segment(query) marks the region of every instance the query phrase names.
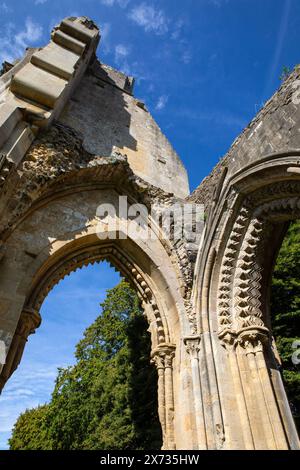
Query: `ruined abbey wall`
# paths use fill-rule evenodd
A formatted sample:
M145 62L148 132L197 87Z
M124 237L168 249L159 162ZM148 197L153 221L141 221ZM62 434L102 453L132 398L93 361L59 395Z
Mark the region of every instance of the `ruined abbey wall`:
M53 30L49 44L42 49L29 49L23 59L12 67L7 66L0 80L0 341L6 360L1 366L0 385L2 389L20 363L26 343L41 323L40 306L54 285L71 272L85 265L106 259L128 279L137 291L148 320L152 341L151 359L158 369L158 402L164 449L299 449L299 440L280 374L270 319L269 293L272 268L277 251L289 222L300 217L300 71L298 67L235 142L227 154L190 197L187 174L181 161L147 110L146 105L133 96L133 79L103 64L94 56L101 36L98 27L88 18L66 18ZM132 204L142 203L147 209L157 205L165 214L174 203L178 209L194 210L191 201L205 205L205 216L199 225L190 220L183 235L178 239L168 238L150 211L142 214L142 225L150 229L150 237L140 238L124 232L124 218L117 212L113 218L118 236L113 239L107 222L99 223L98 204L117 205L120 196L127 196L126 209ZM197 238L191 239L196 226Z

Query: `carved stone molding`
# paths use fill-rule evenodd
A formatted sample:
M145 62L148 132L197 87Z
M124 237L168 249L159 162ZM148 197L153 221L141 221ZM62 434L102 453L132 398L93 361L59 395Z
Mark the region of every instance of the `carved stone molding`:
M162 344L154 350L151 354L151 359L158 369L172 368L173 367L172 363L175 356L176 345L166 344Z
M23 309L15 334L20 336L21 337L26 340L30 334L34 334L36 329L40 326L41 322L41 317L38 311L37 311L33 309Z
M233 283L236 264L239 251L247 225L249 222L249 217L250 213L248 207L243 206L234 224L224 252L222 266L220 274L218 304L218 309L219 329L220 331L228 329L232 326L232 320L231 309L232 299L231 294Z
M235 315L234 321L237 322L239 328L244 328L250 326L263 326L264 324L262 317L262 313L260 308L261 304L260 300L262 272L261 254L263 238L265 234L263 221L255 218L250 223L242 244L239 254L235 271L233 291L233 307Z
M300 181L286 180L288 181L282 181L265 186L251 194L247 197L249 204L253 207L257 207L265 202L271 202L282 197L292 197L300 193Z
M270 331L265 327L249 327L247 328L243 328L237 331L231 330L224 331L219 334L219 338L222 345L225 349L229 351L234 352L239 345L246 354L261 352L263 352L265 346L271 344L271 338Z
M251 354L255 354L259 352L263 352L265 345L269 344L270 340L270 334L268 328L246 328L239 331L237 335L236 341L236 345L241 346L244 351L245 351L246 355Z
M227 330L222 330L219 334L219 338L222 346L227 350L229 351L233 351L235 350L236 342L237 332L231 329L225 329Z
M17 368L20 362L24 349L26 343L29 335L35 333L36 328L40 326L41 322L41 318L39 312L33 309L24 309L20 317L15 334L12 341L6 360L6 362L1 373L0 378L0 390L1 390L9 378Z
M265 327L261 303L264 255L266 245L270 236L271 222L291 220L300 215L300 197L295 195L300 194L300 184L296 181L285 181L280 183L274 183L258 190L245 198L233 224L224 252L219 276L218 299L218 311L219 337L229 345L233 342L227 330L236 330L249 327Z
M151 308L153 318L156 324L157 338L158 344L165 344L168 339L169 335L166 323L153 293L142 271L126 256L117 249L111 246L105 245L101 247L97 246L69 258L64 260L59 267L53 269L46 278L43 284L39 283L35 292L28 302L28 305L32 305L34 309L39 310L46 296L57 283L70 273L84 266L100 262L105 259L124 276L128 279L132 281L142 302L146 302Z

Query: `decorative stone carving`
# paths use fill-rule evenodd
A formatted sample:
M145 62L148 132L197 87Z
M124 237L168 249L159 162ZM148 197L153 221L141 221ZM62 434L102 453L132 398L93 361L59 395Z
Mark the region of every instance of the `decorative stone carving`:
M246 328L239 331L236 338L236 345L240 345L244 350L246 355L249 354L255 354L259 352L263 353L265 345L269 343L270 339L270 334L268 328L257 328L249 327L251 328Z
M232 227L224 253L220 269L218 306L219 338L222 345L226 349L240 416L243 423L243 436L246 448L286 448L286 439L282 427L270 374L268 372L268 359L272 351L272 341L271 334L265 323L265 299L262 298L267 275L265 263L266 253L274 237L274 225L300 216L300 184L295 181L285 181L265 186L255 191L240 202L240 209L232 211ZM290 422L291 441L295 442L295 426ZM261 425L257 426L257 409L261 418ZM284 401L281 388L279 400ZM289 414L286 406L283 412ZM255 399L252 392L255 388Z
M37 286L37 291L30 303L34 306L35 309L39 309L45 297L56 284L66 276L77 269L87 265L91 263L100 262L105 259L109 261L113 267L115 267L127 278L133 282L142 301L145 301L150 307L154 318L156 322L157 340L158 344L164 344L168 336L166 325L152 291L142 272L122 253L117 249L111 246L105 246L105 245L73 256L65 261L60 268L51 273L44 281L44 283ZM149 318L150 324L152 319Z
M198 361L198 356L200 349L201 340L201 336L195 335L197 336L189 336L184 338L184 342L186 349L187 353L194 359L197 359Z
M218 310L219 328L220 332L226 329L232 325L232 316L231 309L232 299L231 294L235 268L239 251L239 248L241 244L245 230L249 221L249 209L245 206L243 206L235 222L224 252L219 284Z
M263 326L262 313L260 309L260 291L261 287L260 283L262 276L262 267L260 263L261 238L263 231L263 222L258 219L253 219L250 224L241 246L235 272L235 283L233 291L233 307L235 314L235 319L238 325L238 329L254 325L257 326Z

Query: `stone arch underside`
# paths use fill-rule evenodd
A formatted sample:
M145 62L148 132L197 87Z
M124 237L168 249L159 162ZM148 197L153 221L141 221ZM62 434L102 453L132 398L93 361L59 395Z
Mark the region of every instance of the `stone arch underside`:
M276 348L272 334L269 311L269 294L273 265L289 222L300 217L300 177L298 167L299 157L287 154L268 159L262 164L253 165L231 179L231 183L224 187L210 223L203 249L199 275L204 279L208 269L208 307L202 300L199 306L201 313L200 330L205 338L205 332L210 331L214 360L207 373L216 378L225 434L225 441L230 448L269 449L299 448L299 441L276 361ZM202 282L202 294L206 287Z
M188 391L183 389L181 378L182 356L186 351L182 346L182 336L188 334L191 328L185 306L183 278L175 255L170 256L170 249L166 240L160 239L159 228L152 224L158 236L148 239L134 240L129 237L125 238L121 230L117 232L117 239L110 239L107 233L99 239L96 231L107 230L95 215L99 204L110 203L117 207L120 190L112 184L100 185L85 185L83 177L80 185L65 185L65 189L61 192L58 185L35 202L34 206L22 216L7 236L5 242L5 252L1 261L0 286L2 339L6 343L8 354L1 376L2 387L19 364L28 336L35 331L41 321L39 310L45 297L55 284L71 272L87 264L107 260L128 279L136 289L141 300L149 325L152 341L151 359L158 369L159 414L163 435L163 445L165 449L184 448L188 444L182 444L180 439L192 440L191 436L180 437L182 426L188 426L192 431L193 414L189 404ZM185 394L186 404L184 413L180 404ZM134 193L128 196L128 204L134 200ZM185 380L189 380L186 370Z

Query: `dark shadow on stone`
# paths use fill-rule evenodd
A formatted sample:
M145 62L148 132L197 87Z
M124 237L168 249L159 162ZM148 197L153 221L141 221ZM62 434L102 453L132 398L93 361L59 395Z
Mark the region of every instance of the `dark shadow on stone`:
M96 155L105 156L111 156L115 147L119 149L128 148L134 151L137 147L137 141L130 133L131 115L128 110L128 105L124 96L132 97L133 79L95 60L88 69L86 73L65 108L59 119L60 122L71 127L82 136L84 149L90 153Z

